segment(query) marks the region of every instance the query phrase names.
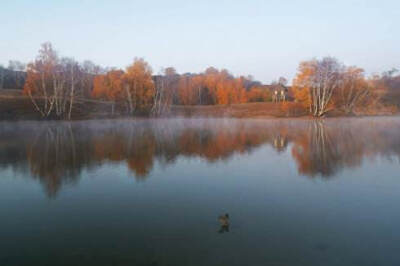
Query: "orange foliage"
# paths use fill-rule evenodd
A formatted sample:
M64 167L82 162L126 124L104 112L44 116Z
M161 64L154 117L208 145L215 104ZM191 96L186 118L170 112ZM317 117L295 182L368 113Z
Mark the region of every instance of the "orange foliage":
M178 90L179 97L178 104L188 105L203 104L214 105L212 104L222 105L243 103L247 103L247 98L246 87L245 89L243 78L235 78L226 70L222 70L220 71L214 68L210 67L204 73L195 75L189 74L181 75Z
M154 84L152 78L152 72L150 66L142 59L135 59L134 63L127 68L126 72L119 70L112 70L103 75L97 75L94 77L93 86L92 97L111 101L127 105L130 113L132 113L137 109L147 108L152 105L155 91Z
M250 102L264 102L271 101L271 94L269 90L261 88L262 87L252 87L247 94L248 100Z
M300 103L303 107L312 109L311 108L312 101L311 94L311 89L309 86L309 81L308 83L310 76L311 76L315 74L315 68L311 65L315 62L311 61L304 61L306 62L301 62L299 66L299 70L296 76L293 81L292 91L296 102Z
M131 109L131 112L138 108L140 109L147 108L151 105L155 92L154 84L152 78L152 71L150 65L141 58L135 58L133 64L127 67L126 72L123 78L124 80L124 88L126 93L125 97L126 97Z
M115 101L122 98L122 79L124 72L121 70L112 70L103 75L96 75L94 78L92 95L94 98L98 98L108 100Z

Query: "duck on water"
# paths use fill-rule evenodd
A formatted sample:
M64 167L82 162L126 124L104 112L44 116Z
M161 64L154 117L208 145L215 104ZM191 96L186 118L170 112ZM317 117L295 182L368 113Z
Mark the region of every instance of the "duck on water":
M223 215L219 215L218 220L221 226L218 232L221 233L229 232L229 227L230 223L229 218L229 214L227 213Z

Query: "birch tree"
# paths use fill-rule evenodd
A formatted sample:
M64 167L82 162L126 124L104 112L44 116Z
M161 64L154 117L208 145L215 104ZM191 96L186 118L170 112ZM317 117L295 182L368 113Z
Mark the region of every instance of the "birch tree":
M79 65L74 59L68 58L60 58L50 43L44 43L39 51L39 54L35 61L29 64L27 68L27 76L23 92L29 96L35 108L41 115L44 119L52 115L58 118L64 118L71 119L73 107L75 103L75 97L76 97L81 76L81 70Z
M159 75L154 78L155 90L154 100L152 109L150 114L157 116L164 115L168 113L172 104L174 96L177 93L179 80L179 76L176 72L175 68L171 67L163 69L161 75Z
M333 94L341 84L340 75L343 70L343 65L334 58L330 57L326 57L320 60L315 59L308 61L301 62L296 76L293 82L294 89L300 92L303 97L302 101L307 102L311 114L316 117L321 117L333 108L332 107L331 102Z
M30 98L36 110L40 113L42 117L49 117L55 105L56 98L59 94L59 90L61 86L61 82L57 79L59 76L57 72L57 67L59 63L59 59L55 50L53 50L51 43L43 43L39 52L39 54L35 61L29 64L27 68L27 79L24 87L24 91Z

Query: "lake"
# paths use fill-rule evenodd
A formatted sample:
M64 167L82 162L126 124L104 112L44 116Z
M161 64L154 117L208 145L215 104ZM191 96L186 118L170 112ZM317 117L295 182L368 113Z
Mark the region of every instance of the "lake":
M69 122L0 122L0 265L52 265L245 265L363 265L400 265L399 243L400 239L400 117L374 117L318 120L207 119L102 120ZM228 226L222 225L220 216L229 215Z

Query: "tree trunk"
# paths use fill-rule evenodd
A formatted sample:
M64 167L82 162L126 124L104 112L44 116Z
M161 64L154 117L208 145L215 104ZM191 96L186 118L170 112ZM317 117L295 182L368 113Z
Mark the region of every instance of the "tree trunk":
M129 107L129 114L132 114L133 112L132 96L128 85L126 85L125 88L127 95Z
M68 119L71 120L72 106L73 108L74 94L75 88L74 73L73 66L71 66L71 83L70 100L70 104L69 108Z

